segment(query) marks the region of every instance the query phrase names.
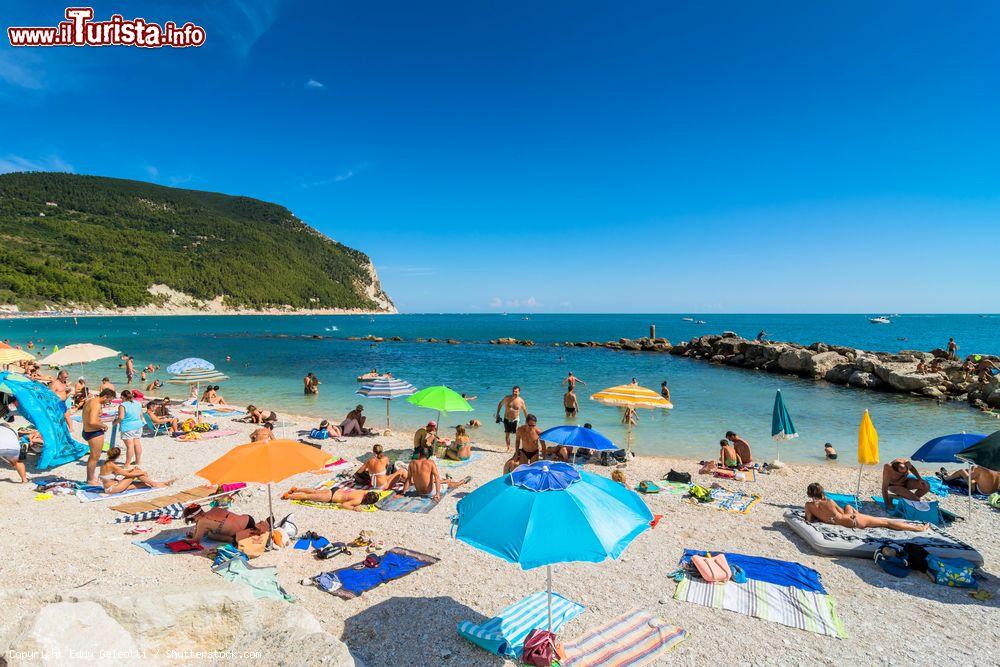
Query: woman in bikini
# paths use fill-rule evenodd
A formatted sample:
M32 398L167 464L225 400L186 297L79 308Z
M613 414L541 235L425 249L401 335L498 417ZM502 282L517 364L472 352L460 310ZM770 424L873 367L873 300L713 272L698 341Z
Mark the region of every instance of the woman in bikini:
M188 533L188 538L199 542L205 537L224 542L235 542L237 535L246 531L252 531L257 528L257 524L250 515L236 514L222 507L212 508L206 511L199 505L193 504L186 507L183 512L183 518L186 524L195 523L194 530Z
M866 515L849 505L843 509L834 501L826 497L823 487L817 483L811 483L807 488L807 495L811 499L804 504L806 522L818 521L829 524L838 525L849 528L884 528L892 530L920 532L928 530L928 523L917 523Z
M467 434L466 428L462 425L457 425L455 428L456 433L452 444L448 446L445 452L445 459L460 461L468 460L471 455L471 439Z
M379 491L368 491L360 489L340 488L335 489L325 488L305 488L291 487L288 492L282 495L282 499L291 500L302 500L337 504L344 509L351 509L357 511L363 511L365 506L372 505L380 499Z
M390 459L384 453L382 445L376 444L372 448L373 455L355 472L355 478L364 479L366 475L370 479L371 489L386 490L398 483L406 481L407 474L405 470L389 471Z
M106 462L101 466L98 478L106 494L119 494L131 488L147 487L152 488L164 487L173 484L173 479L163 482L152 480L145 471L136 467L125 469L115 461L121 454L121 449L116 446L108 449Z

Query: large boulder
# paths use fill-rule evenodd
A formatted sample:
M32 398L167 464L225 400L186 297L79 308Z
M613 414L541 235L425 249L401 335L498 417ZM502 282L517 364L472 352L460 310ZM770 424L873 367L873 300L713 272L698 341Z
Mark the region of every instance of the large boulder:
M857 370L852 363L841 363L831 368L825 373L824 378L827 381L836 384L847 384L850 378Z
M823 377L833 368L847 363L848 359L839 353L831 351L825 351L812 355L807 361L807 371L814 377L819 378Z
M126 629L95 602L59 602L45 605L29 623L27 628L9 646L4 657L11 667L22 665L56 665L65 664L93 666L122 663L139 660L142 656L140 647Z
M939 385L944 379L940 373L915 373L915 364L902 362L881 362L874 365L874 372L881 380L897 391L908 392L920 392L926 387Z
M814 353L807 349L802 348L800 349L790 349L782 352L778 358L778 367L783 370L797 374L807 374L811 372L810 364Z
M884 385L883 381L873 373L866 372L859 370L855 370L851 375L848 380L849 385L861 388L877 389Z

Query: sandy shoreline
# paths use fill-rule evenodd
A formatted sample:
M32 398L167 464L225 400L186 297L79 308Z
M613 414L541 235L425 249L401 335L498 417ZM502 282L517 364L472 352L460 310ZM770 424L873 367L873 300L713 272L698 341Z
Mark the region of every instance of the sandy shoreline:
M843 466L796 465L751 483L723 482L723 486L759 493L763 499L745 516L684 503L678 496L647 496L651 510L665 517L659 526L638 538L617 562L574 564L556 567L555 590L587 607L587 611L560 632L566 640L637 606L689 631L689 639L663 661L682 660L685 664L718 660L718 637L738 637L740 664L987 664L988 660L974 658L970 646L995 646L1000 630L998 600L982 603L970 599L964 591L937 586L915 574L903 580L892 579L868 560L821 557L790 533L781 516L788 506L802 506L805 484L818 480L832 490L852 491L858 472ZM277 566L280 583L331 633L340 638L371 667L405 664L454 665L501 663L456 635L456 622L490 615L527 594L544 588L544 573L525 572L449 537L450 519L460 492L455 492L428 514L384 512L360 513L307 508L276 500L276 514L294 512L298 527L346 542L364 528L388 544L431 554L442 561L348 602L299 583L303 578L358 561L358 556L319 562L303 551L283 550L255 559L254 566ZM0 497L8 522L0 567L5 611L0 616L0 644L4 645L23 619L44 602L67 596L153 596L233 587L209 571L209 562L198 556L150 556L133 545L123 526L110 524L113 502L81 503L69 496L35 503L33 487L11 484L13 472L5 469ZM817 569L836 603L850 638L840 641L745 616L673 600L674 583L668 578L684 548L724 550L792 560ZM222 420L239 434L212 440L177 442L167 437L145 438L143 467L159 479L177 475L177 490L202 483L192 473L246 439L250 426ZM985 556L986 588L996 594L997 533L1000 515L977 502L971 519L955 524L949 531L977 548ZM625 470L630 483L662 477L670 468L697 473L694 461L638 456ZM326 444L323 449L351 460L368 452L375 442L393 450L409 448L409 432ZM484 447L478 461L451 471L454 477L471 475L470 491L498 474L505 456L497 447ZM265 516L268 494L254 487L242 494L234 509ZM329 477L304 474L276 486L276 490L316 484ZM878 471L869 468L864 476L863 493L877 493ZM966 500L950 495L941 505L965 516ZM56 473L82 480L83 464L69 464ZM313 424L305 421L284 427L283 437ZM587 465L588 470L608 475L611 469Z

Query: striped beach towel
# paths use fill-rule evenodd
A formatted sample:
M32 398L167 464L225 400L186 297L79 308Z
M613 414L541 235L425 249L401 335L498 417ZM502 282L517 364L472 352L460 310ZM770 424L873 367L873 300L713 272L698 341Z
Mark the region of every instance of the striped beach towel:
M431 497L418 495L412 492L408 494L395 494L380 500L377 504L378 509L386 511L417 513L427 513L437 506L440 501L435 501ZM441 491L441 499L449 492L449 487L442 486Z
M520 659L525 639L532 629L541 628L548 629L548 612L547 593L543 591L532 594L506 608L495 617L481 624L464 621L458 624L457 631L462 637L493 654ZM553 592L552 597L552 631L556 632L565 623L584 611L584 607Z
M754 505L760 500L760 496L748 494L738 491L731 491L720 488L715 488L711 490L711 496L715 502L711 505L719 509L741 514L748 514Z
M665 653L686 639L686 631L681 628L667 624L643 610L636 609L565 644L566 659L560 663L565 667L639 667L653 663Z
M719 609L723 609L823 635L840 638L847 638L843 623L836 611L835 601L832 596L791 586L783 586L752 579L741 585L731 581L724 584L714 584L685 577L677 586L674 599Z
M181 503L176 503L171 505L153 510L142 511L120 517L115 518L113 523L142 522L155 520L163 516L169 516L173 519L181 519L185 505Z

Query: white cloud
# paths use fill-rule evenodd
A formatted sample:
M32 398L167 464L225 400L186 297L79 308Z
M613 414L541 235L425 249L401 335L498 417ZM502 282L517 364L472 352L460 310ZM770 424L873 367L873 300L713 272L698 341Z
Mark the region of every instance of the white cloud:
M322 83L314 79L310 79L304 84L306 88L315 89L320 89L325 88L325 84Z
M494 297L490 302L489 306L492 308L501 308L503 304L501 297Z
M31 90L42 90L46 85L40 68L36 66L31 66L34 54L25 54L18 52L0 52L0 81L15 87Z
M304 189L309 189L326 186L335 183L340 183L348 180L368 169L371 163L363 162L358 165L343 172L335 175L333 177L300 183L300 187Z
M501 297L492 297L488 307L496 309L503 307L509 310L518 309L528 309L528 310L540 308L543 304L538 301L533 295L523 299L519 298L502 299Z
M17 155L9 154L0 159L0 173L24 172L25 171L74 172L74 167L57 156L51 156L47 158L34 160L28 159Z
M153 165L146 165L145 170L151 178L156 179L158 178L160 173L158 168Z

